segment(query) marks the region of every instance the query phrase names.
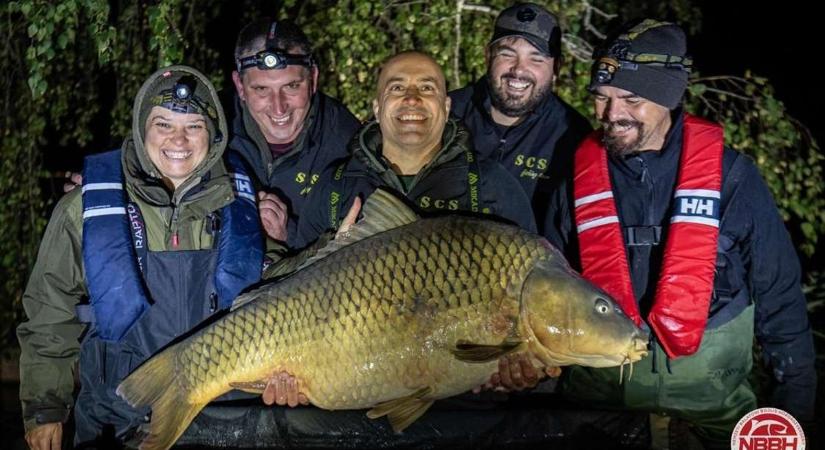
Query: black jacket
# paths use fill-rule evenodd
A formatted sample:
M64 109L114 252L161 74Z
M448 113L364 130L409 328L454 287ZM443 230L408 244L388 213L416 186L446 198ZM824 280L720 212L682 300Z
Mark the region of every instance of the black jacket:
M451 115L462 122L471 133L476 150L480 155L497 161L519 181L531 202L536 218L544 217L552 185L571 170L573 153L581 141L592 129L588 121L577 111L552 93L533 111L529 113L517 125L506 127L496 124L490 115L491 105L488 79L486 75L474 83L449 94L452 100Z
M345 106L336 100L320 92L313 95L312 104L305 125L292 150L274 160L267 144L259 128L240 99L236 95L235 102L235 115L232 125L232 135L228 148L240 154L247 165L256 189L276 194L287 205L289 218L288 225L288 245L292 248L292 242L296 232L298 220L302 216L305 201L311 189L317 182L321 174L335 162L347 155L347 144L360 124Z
M528 230L535 231L535 223L530 210L529 202L516 181L495 161L478 158L470 143L468 132L451 119L444 130L441 151L416 176L407 191L398 176L390 167L381 155L381 133L377 122L369 122L356 135L351 144L352 156L322 176L310 199L299 227L299 244L305 245L315 240L321 233L337 227L356 197L364 199L379 187L387 187L406 197L420 212L477 212L491 214L510 221ZM477 185L477 191L470 188Z
M737 316L750 302L755 303L755 334L762 347L765 361L773 372L776 384L772 403L804 421L813 417L816 381L812 335L800 282L801 270L793 245L769 190L751 159L726 147L723 156L722 208L714 292L709 311L708 328L718 327ZM625 243L634 291L643 317L647 315L655 294L656 285L662 265L662 253L682 147L683 116L678 110L662 150L642 152L625 158L608 157L608 164L616 205L625 236ZM582 270L573 214L572 184L567 180L552 196L545 227L548 239L562 250L575 269ZM645 230L660 226L662 237L658 245L629 245L628 227ZM731 172L737 159L737 170Z

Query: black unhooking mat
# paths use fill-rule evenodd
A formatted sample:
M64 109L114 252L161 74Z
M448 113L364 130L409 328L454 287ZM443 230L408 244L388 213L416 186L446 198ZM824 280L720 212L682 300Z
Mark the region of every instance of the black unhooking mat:
M436 402L427 413L401 433L394 433L385 418L373 420L366 418L365 410L345 411L327 411L312 407L271 407L247 401L227 402L205 408L178 441L175 448L182 449L206 448L265 449L394 449L398 448L431 449L539 448L546 449L640 449L649 447L650 437L647 415L576 409L576 405L566 404L554 394L533 393L505 396L493 393L469 394Z

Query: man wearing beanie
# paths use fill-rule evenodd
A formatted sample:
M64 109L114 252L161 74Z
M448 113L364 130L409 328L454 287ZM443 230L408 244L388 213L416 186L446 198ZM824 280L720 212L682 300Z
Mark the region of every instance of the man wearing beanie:
M670 420L671 427L685 423L707 448L730 448L731 431L742 416L756 408L756 398L747 380L752 368L752 344L754 333L774 383L768 405L784 409L803 423L813 419L816 380L812 336L800 283L800 266L788 234L769 191L752 160L724 146L721 126L683 112L681 104L691 66L683 30L673 24L647 20L624 28L595 53L590 88L601 129L591 134L579 147L574 157L574 176L552 195L548 216L550 241L562 249L574 267L616 299L625 313L650 333L650 353L630 371L614 369L570 368L563 377L562 388L567 398L594 406L651 412L651 424Z
M496 20L494 33L486 49L487 74L474 83L450 93L452 102L451 115L462 122L470 131L476 148L481 155L498 161L518 180L531 201L535 218L543 217L547 202L548 185L570 169L572 154L578 144L592 129L586 119L552 92L553 84L561 62L561 30L556 17L541 6L531 3L519 3L502 11ZM539 220L539 232L543 231Z

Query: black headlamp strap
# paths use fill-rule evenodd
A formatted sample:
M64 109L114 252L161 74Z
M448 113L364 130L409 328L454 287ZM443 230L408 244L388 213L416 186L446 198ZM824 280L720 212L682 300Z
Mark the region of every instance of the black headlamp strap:
M278 22L273 21L266 36L264 50L254 55L242 58L237 61L237 70L239 72L252 67L256 67L262 70L283 69L290 65L298 65L306 67L311 67L316 64L311 54L307 55L297 55L285 53L277 48L276 37L276 33Z
M688 57L683 57L672 55L655 54L645 53L636 54L634 53L627 53L624 60L629 62L641 64L657 64L672 68L678 68L690 72L692 68L692 58Z
M217 112L213 107L194 94L196 82L188 77L183 77L170 89L164 90L150 100L151 104L155 106L160 106L175 112L189 114L201 114L216 122L217 120Z

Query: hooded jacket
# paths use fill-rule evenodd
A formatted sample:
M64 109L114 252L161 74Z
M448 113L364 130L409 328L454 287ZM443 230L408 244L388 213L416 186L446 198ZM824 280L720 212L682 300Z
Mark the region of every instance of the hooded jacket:
M356 197L364 199L379 187L388 187L402 195L414 204L417 210L426 213L472 212L489 214L508 220L528 230L535 231L535 225L530 209L529 202L516 181L497 162L479 157L473 149L468 132L454 120L449 120L443 132L441 149L428 164L423 167L406 186L381 154L382 138L378 122L369 122L357 133L350 145L351 157L322 176L317 190L311 197L299 228L297 246L303 247L317 239L323 232L337 228Z
M225 119L215 90L202 74L184 66L174 66L159 71L150 77L136 97L133 110L132 133L121 146L121 161L126 195L140 210L145 226L145 239L149 252L186 252L213 249L217 243L214 232L214 215L235 199L232 181L222 160L228 134ZM80 342L85 326L76 315L76 306L88 301L89 288L84 265L83 240L82 197L79 188L62 197L56 206L45 232L34 268L22 300L27 319L16 329L21 348L20 369L20 396L26 430L43 423L65 421L73 403L74 376L80 351ZM215 121L207 120L210 139L207 155L186 180L173 191L165 185L161 173L152 162L144 146L145 120L155 95L171 86L164 78L180 78L177 74L196 77L197 82L196 95L215 106Z

